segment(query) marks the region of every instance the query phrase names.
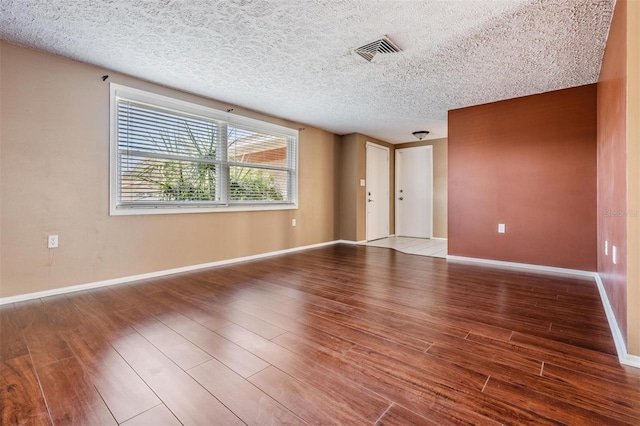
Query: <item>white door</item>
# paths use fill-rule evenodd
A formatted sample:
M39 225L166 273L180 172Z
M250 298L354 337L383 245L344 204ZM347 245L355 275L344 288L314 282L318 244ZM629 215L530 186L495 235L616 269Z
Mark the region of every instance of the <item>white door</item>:
M368 241L388 237L389 231L389 149L382 146L367 142L366 147L366 238Z
M395 215L396 235L408 237L427 238L432 238L433 216L433 159L432 146L422 146L418 147L399 149L395 151L396 166Z

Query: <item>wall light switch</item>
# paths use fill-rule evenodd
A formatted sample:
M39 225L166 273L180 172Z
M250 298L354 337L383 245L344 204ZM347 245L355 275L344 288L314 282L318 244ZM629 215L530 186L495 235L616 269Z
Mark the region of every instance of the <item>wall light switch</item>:
M365 179L360 179L360 186L364 187L365 185L366 187L366 183Z
M293 227L297 226L297 221L296 219L292 219L291 224L292 228Z
M604 248L604 253L607 257L608 255L608 241L605 241Z
M498 233L505 233L506 231L506 225L504 224L498 224Z
M617 248L614 244L612 247L612 258L613 264L617 264Z
M47 243L48 241L47 247L50 248L57 248L59 243L58 235L50 235L49 234Z

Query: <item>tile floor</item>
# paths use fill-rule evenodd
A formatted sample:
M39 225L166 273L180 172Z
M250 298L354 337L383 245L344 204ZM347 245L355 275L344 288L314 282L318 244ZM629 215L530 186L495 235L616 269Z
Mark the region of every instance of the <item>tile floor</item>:
M447 240L435 239L429 239L402 237L390 237L366 242L361 245L391 248L404 253L443 258L446 258L447 254Z

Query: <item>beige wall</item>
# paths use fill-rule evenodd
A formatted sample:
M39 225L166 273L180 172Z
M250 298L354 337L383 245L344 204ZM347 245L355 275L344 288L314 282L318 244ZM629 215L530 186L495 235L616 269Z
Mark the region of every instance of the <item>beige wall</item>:
M389 178L390 185L389 198L390 205L389 226L390 234L394 234L394 209L393 194L395 169L394 150L394 145L387 142L357 133L342 136L341 149L340 174L341 178L340 187L340 222L341 226L340 235L341 239L352 241L366 241L366 187L360 186L360 179L366 179L366 142L371 142L389 148L390 161Z
M299 209L283 211L239 212L129 216L109 217L109 81L221 109L229 105L180 92L117 73L0 41L0 166L0 228L2 232L0 239L0 296L4 297L267 252L333 240L338 237L337 159L340 146L339 138L331 133L308 127L300 133L299 160ZM295 128L301 125L233 107L235 113ZM51 251L45 247L47 234L59 234L60 247ZM297 227L291 227L291 218L297 218ZM105 83L100 77L105 74L111 75Z
M395 234L395 211L393 197L393 190L395 183L395 168L394 145L384 141L361 134L357 134L357 154L358 158L356 183L357 187L357 241L366 240L366 187L359 186L359 181L366 178L366 143L371 142L389 148L389 209L389 234Z
M358 161L357 154L357 134L343 135L340 146L339 167L340 174L339 183L340 187L339 192L340 222L340 239L351 241L357 241L357 183L358 169L357 165Z
M627 71L627 108L626 112L627 132L627 210L632 213L627 216L627 315L628 332L627 339L629 353L636 356L640 356L640 261L640 218L638 214L640 210L640 119L640 56L640 1L628 1L627 6Z
M433 146L433 236L437 238L447 238L447 181L448 167L447 138L405 143L395 145L395 149L399 149L423 146Z
M390 148L390 173L389 177L390 187L389 201L390 205L390 234L395 234L395 202L394 197L395 175L395 149L426 145L434 145L434 237L447 238L447 138L428 141L412 142L394 145L384 141L361 134L355 133L342 136L339 165L340 173L340 239L352 241L361 241L366 240L366 188L359 185L360 180L366 178L366 142L371 142Z

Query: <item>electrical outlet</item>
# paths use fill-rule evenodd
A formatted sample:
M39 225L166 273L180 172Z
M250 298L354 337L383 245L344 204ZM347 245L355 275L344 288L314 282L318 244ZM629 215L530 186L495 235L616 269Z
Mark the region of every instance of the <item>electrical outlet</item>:
M292 219L291 224L292 228L293 227L297 226L297 221L296 219Z
M366 186L366 182L365 179L360 179L360 186L362 187Z
M57 248L59 243L59 240L58 235L49 235L48 238L48 245L47 243L48 248Z
M498 233L505 233L506 231L506 225L504 224L498 224Z

